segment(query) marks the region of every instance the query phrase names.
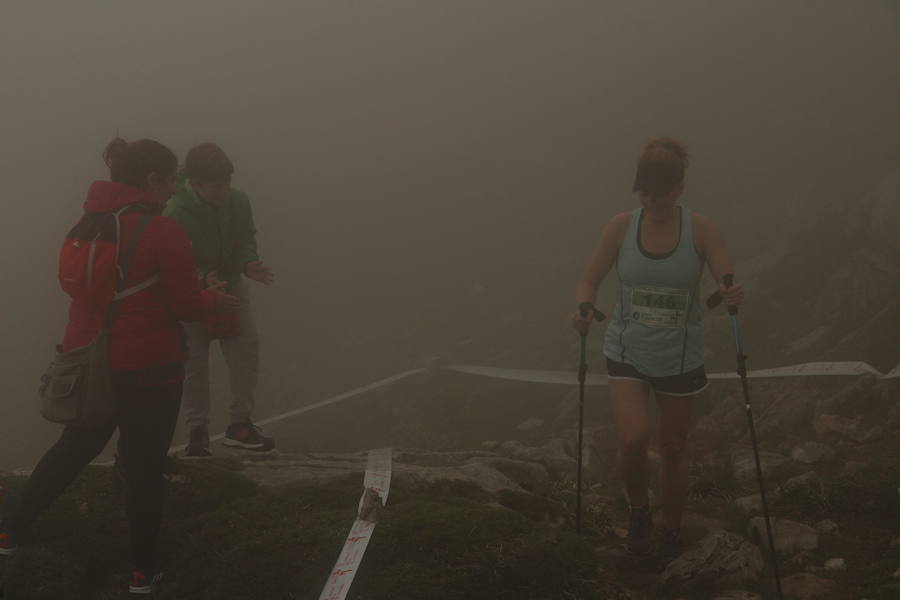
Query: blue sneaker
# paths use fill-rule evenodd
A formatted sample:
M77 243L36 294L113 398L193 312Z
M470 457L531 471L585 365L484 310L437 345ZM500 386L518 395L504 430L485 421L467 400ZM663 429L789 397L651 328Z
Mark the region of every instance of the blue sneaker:
M223 444L227 446L232 447L260 452L267 452L273 450L275 446L274 439L262 435L262 430L248 420L243 422L233 423L227 428Z
M129 586L129 592L132 594L150 594L154 592L155 586L159 583L163 576L161 571L151 574L146 574L137 570L132 574L132 582Z

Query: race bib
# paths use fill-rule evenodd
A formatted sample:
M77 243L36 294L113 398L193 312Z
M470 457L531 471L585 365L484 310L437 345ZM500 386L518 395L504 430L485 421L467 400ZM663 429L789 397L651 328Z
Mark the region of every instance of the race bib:
M646 286L633 286L631 293L631 312L626 316L628 320L651 327L666 328L680 328L685 326L687 317L687 309L690 295L687 290Z

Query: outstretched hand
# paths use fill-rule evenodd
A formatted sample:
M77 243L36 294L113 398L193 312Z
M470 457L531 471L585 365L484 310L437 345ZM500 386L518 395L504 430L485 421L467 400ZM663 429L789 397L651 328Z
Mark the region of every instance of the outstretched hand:
M218 271L214 270L207 273L203 278L204 283L208 289L217 286L224 283L219 277Z
M234 312L240 307L240 298L236 296L228 294L225 290L227 282L219 281L215 278L217 282L205 288L214 295L217 309L222 312Z
M265 265L260 261L253 261L246 264L244 268L244 274L249 278L264 284L269 285L274 282L274 275L271 268Z

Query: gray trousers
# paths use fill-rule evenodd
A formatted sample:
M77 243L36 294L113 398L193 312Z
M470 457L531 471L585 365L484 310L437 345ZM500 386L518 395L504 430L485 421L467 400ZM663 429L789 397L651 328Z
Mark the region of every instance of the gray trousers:
M240 281L230 292L240 298L241 302L237 315L240 326L240 334L235 337L218 340L229 372L231 399L229 410L232 423L250 419L255 403L255 393L258 377L259 349L259 339L251 312L247 283ZM209 358L211 339L204 323L185 323L188 348L188 354L183 392L182 406L188 428L205 427L209 425L210 395Z

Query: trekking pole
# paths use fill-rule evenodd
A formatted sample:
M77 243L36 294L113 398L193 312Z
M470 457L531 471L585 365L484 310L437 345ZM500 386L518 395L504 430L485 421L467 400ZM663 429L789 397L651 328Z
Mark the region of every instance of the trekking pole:
M768 507L763 476L759 454L747 380L746 357L743 352L739 326L737 320L738 306L728 306L728 311L731 320L737 355L737 373L740 377L742 386L757 474L761 499L761 504L765 522L777 595L778 600L782 600L783 598L774 539ZM723 300L717 291L707 301L708 308L714 308ZM727 290L733 283L734 274L725 274L722 282Z
M583 431L584 390L587 370L586 355L586 344L587 332L580 332L580 362L578 374L579 388L579 418L578 435L576 511L576 533L580 535L581 531L581 501L582 477ZM580 316L586 317L589 310L593 310L594 318L598 323L605 319L605 315L588 302L584 302L579 305Z

